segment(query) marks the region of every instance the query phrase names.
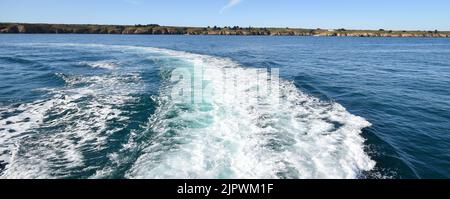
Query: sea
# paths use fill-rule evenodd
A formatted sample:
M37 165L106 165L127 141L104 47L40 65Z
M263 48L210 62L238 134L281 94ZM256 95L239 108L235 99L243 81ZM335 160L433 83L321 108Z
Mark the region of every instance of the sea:
M386 179L450 178L450 38L398 38L234 36L136 35L122 35L2 34L0 38L0 178L11 179L207 179ZM183 83L186 92L178 90L180 83L201 76L200 87L209 90L208 100L199 102L174 100L174 94L190 93L191 84ZM266 87L265 79L253 71L271 74L269 79L278 81L277 91L263 96L253 91ZM225 87L232 88L231 92L223 93Z

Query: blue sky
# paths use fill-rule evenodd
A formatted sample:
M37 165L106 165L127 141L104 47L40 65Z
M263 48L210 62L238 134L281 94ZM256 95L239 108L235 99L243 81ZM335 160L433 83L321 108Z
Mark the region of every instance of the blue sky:
M365 29L407 29L450 30L450 1L445 0L300 0L0 0L0 22L56 23L97 24L146 24L155 23L163 25L188 26L230 26L279 27L330 28Z

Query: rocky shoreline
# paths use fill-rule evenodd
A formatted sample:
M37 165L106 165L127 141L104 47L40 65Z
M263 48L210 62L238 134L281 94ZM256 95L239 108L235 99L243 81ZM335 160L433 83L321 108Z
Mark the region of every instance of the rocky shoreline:
M138 34L161 35L256 35L279 36L309 36L364 37L431 37L446 38L450 37L450 31L410 31L374 30L357 30L335 29L331 30L319 29L278 28L258 28L248 27L244 28L236 26L232 27L184 27L160 26L156 24L142 25L84 25L62 24L35 24L13 23L0 23L0 33L21 34Z

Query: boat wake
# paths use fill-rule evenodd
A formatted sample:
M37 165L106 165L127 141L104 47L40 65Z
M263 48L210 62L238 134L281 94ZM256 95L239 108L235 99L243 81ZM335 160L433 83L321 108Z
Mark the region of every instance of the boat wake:
M209 103L197 104L179 104L170 100L171 91L175 85L170 83L169 78L161 80L166 82L158 98L159 106L157 112L150 119L149 127L153 134L142 154L127 174L128 178L357 178L363 170L371 170L375 164L364 152L364 140L360 135L362 129L371 125L365 119L350 114L341 105L331 102L323 102L298 90L292 82L282 80L280 84L280 96L266 96L263 102L242 102L242 97L261 98L252 90L261 83L251 70L226 59L209 56L172 51L168 51L163 53L187 61L174 68L202 66L207 73L203 73L213 90L221 90L210 96ZM224 95L221 89L229 83L219 77L234 76L235 90Z
M279 95L260 96L254 89L263 86L251 69L224 58L156 48L127 46L88 45L89 47L148 53L148 57L160 68L160 83L159 94L152 100L156 102L156 110L143 126L143 130L128 138L127 144L120 146L135 156L119 163L118 167L125 168L120 176L111 176L116 168L101 163L93 164L100 151L108 151L110 139L123 130L133 118L125 115L126 105L135 100L134 94L142 92L144 74L79 76L58 74L67 83L64 88L47 90L52 94L51 98L0 109L0 178L49 178L74 177L109 178L113 177L138 178L307 178L359 178L362 172L372 170L376 164L364 151L364 138L360 135L363 128L369 127L370 123L363 118L353 115L338 103L322 101L301 91L290 81L280 80ZM179 86L173 80L173 71L182 68L192 72L199 66L203 69L202 75L212 92L205 103L180 103L172 99L173 89ZM100 67L113 70L121 66L100 62L91 64L93 68ZM118 160L131 154L123 153L105 152L109 158ZM87 46L82 44L54 44L53 47L64 46L74 48ZM95 170L95 175L82 176L82 171ZM223 87L229 87L232 83L233 92L223 92ZM242 101L243 96L259 100ZM224 81L224 77L232 77L233 81Z

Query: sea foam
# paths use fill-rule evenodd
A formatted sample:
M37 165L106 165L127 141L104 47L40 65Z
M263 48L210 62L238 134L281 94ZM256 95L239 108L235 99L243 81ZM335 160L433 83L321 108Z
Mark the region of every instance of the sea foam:
M280 79L279 95L260 96L252 90L262 86L253 69L224 58L163 49L146 47L74 44L54 44L54 46L102 48L147 52L150 59L159 60L162 81L159 94L154 100L158 103L158 108L149 119L146 131L130 135L129 143L123 146L123 150L140 151L138 157L132 162L122 164L130 164L130 168L124 176L128 178L359 178L362 172L372 170L376 163L364 152L364 140L361 135L362 129L372 125L363 118L353 115L338 103L320 100L298 89L292 82ZM49 99L23 104L17 107L2 107L0 122L0 163L7 165L0 173L0 178L57 178L74 176L74 171L97 170L93 178L107 177L117 168L86 165L86 153L103 150L109 147L106 140L123 127L109 127L111 123L133 119L122 115L122 109L118 108L133 100L132 94L143 85L133 83L138 81L139 77L107 75L103 76L73 76L61 75L68 87L60 89L48 89L54 95ZM186 68L190 70L198 65L204 70L203 77L213 91L206 104L177 103L171 99L172 91L177 85L171 81L171 73L178 68ZM121 158L116 153L108 154L109 159L120 161ZM235 82L224 81L224 77L232 77ZM242 101L243 96L259 100ZM232 92L223 92L223 88L233 88Z
M77 173L86 170L99 168L90 168L85 164L86 158L86 153L94 153L108 148L107 138L121 130L123 126L111 127L111 123L127 121L131 118L122 115L121 106L134 99L129 95L136 91L139 77L107 75L93 76L72 76L57 74L65 80L67 87L60 89L48 89L47 92L53 96L49 99L23 104L17 107L12 106L2 111L0 115L13 115L1 119L0 140L0 160L6 164L4 170L0 172L0 178L56 178L69 177ZM130 82L130 78L135 80Z
M171 101L171 90L176 86L167 78L159 97L159 107L155 115L150 118L149 129L153 135L146 145L141 155L127 174L127 178L355 178L360 177L362 171L374 169L375 163L364 151L364 140L360 135L362 129L372 125L363 118L351 114L342 106L334 102L322 101L297 89L293 83L285 80L280 80L280 96L272 95L266 96L263 103L242 102L241 97L260 98L252 89L261 85L251 68L247 68L227 59L176 51L150 48L142 48L149 51L161 53L184 60L188 63L177 67L194 67L200 65L205 70L204 77L215 91L208 104L181 104ZM235 89L231 92L222 92L221 88L231 83L222 80L225 75L235 77Z

